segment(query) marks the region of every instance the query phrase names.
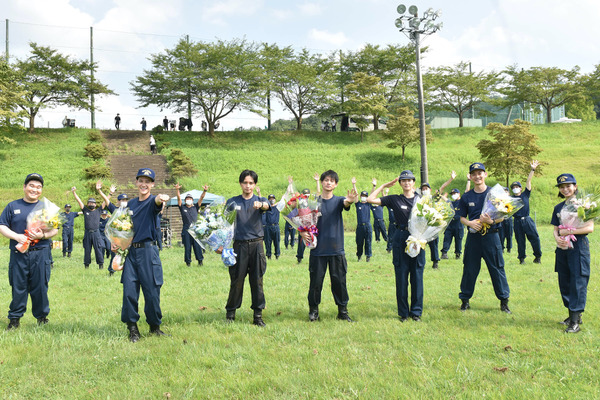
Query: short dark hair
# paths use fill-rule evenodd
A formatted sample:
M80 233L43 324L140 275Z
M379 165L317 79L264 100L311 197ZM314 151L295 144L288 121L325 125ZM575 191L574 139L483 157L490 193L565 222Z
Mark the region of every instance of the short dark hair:
M256 172L255 171L246 169L247 170L242 171L239 177L239 183L242 183L248 175L249 176L253 178L255 184L259 183L258 182L258 176Z
M328 171L323 172L320 177L320 182L323 182L325 178L329 177L335 180L336 184L339 182L339 177L337 173L335 171L331 170L326 170Z

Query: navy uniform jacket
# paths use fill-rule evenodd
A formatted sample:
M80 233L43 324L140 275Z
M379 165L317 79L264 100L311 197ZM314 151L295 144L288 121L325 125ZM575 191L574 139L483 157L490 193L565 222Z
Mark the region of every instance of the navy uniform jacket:
M523 207L516 212L514 213L514 217L520 218L521 217L525 217L529 216L530 212L529 201L531 193L528 189L525 189L521 194L520 196L513 196L516 198L520 198L523 202Z
M372 204L371 203L370 207L373 214L373 217L375 220L382 219L384 218L383 213L383 207L378 205Z
M73 229L74 225L74 219L78 217L80 215L79 214L75 212L71 212L67 213L63 211L60 215L64 222L62 225L63 230Z
M5 208L0 216L0 225L5 225L17 234L24 234L27 227L27 217L37 204L38 203L29 203L22 199L21 199L10 202ZM51 239L40 240L40 241L34 245L37 248L50 247ZM16 241L11 239L9 246L11 250L15 250L17 243Z
M278 225L279 223L280 215L280 211L275 207L270 207L272 208L268 211L264 212L266 225Z
M156 195L150 195L146 200L140 201L139 198L135 198L128 201L127 206L132 214L132 218L134 233L133 243L143 242L148 240L157 241L159 240L157 230L157 216L162 209L162 205L156 205L155 199Z
M370 207L369 203L356 202L355 205L356 210L357 214L357 223L360 224L370 224Z

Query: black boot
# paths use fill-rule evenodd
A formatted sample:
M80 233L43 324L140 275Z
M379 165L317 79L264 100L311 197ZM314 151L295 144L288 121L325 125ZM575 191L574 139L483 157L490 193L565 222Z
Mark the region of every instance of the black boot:
M570 322L570 316L564 320L560 322L559 323L563 325L568 326ZM580 313L578 320L578 324L580 325L583 324L582 318Z
M570 317L569 325L568 326L565 331L565 333L578 333L580 330L579 321L581 313L577 312L569 311Z
M254 313L253 320L253 324L258 326L261 327L265 327L266 325L264 321L262 319L262 310L255 310Z
M14 318L10 319L9 323L6 329L7 330L11 330L19 328L20 324L20 319L18 318Z
M353 322L353 320L349 317L348 313L347 308L346 306L338 306L338 312L337 319L340 320L344 320L348 322Z
M159 325L150 325L150 334L152 334L158 336L169 336L161 330Z
M49 323L49 319L48 321L47 317L42 317L37 319L38 326L40 326L45 325Z
M139 341L141 336L140 333L138 329L137 323L133 322L127 322L127 327L129 331L129 340L133 343L135 343Z
M502 302L501 303L500 308L502 312L504 312L508 314L512 314L512 313L508 306L508 299L504 299L500 301Z
M460 310L464 312L465 311L469 309L470 309L470 307L469 300L465 299L462 299L462 303L460 309Z
M231 323L235 321L235 310L231 310L233 311L227 311L226 314L226 321L227 323Z
M318 307L310 307L309 314L309 321L312 322L317 321L320 319L319 314Z

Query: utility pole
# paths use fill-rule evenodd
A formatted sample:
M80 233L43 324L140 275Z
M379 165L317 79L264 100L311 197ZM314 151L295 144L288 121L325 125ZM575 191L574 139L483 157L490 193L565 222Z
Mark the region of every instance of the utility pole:
M94 129L96 128L95 121L95 107L94 84L94 66L93 47L94 49L93 42L93 27L90 27L90 58L91 68L90 72L91 94L91 128Z

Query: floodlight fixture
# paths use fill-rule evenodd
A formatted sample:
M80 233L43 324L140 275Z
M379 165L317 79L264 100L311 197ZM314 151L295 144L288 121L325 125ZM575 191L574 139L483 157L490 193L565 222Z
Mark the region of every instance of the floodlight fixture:
M418 14L418 10L417 6L413 5L412 4L409 8L409 14L414 15L412 16L416 16Z
M403 4L399 4L397 8L397 12L400 14L404 14L406 10L406 6Z

